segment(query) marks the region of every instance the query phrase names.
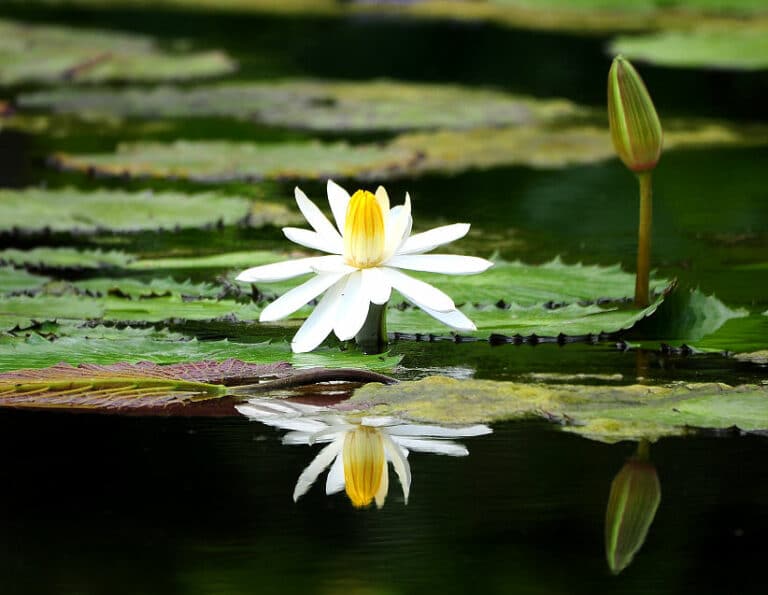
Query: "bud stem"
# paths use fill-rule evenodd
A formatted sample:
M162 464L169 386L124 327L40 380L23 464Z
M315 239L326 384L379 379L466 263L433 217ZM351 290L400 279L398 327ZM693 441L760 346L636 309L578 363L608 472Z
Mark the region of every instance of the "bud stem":
M640 308L646 308L650 302L649 282L652 216L652 178L651 171L638 173L640 192L640 204L638 238L637 267L635 293L635 305Z
M367 317L362 327L355 337L355 341L362 352L366 354L378 354L384 351L388 343L386 327L386 313L387 303L379 305L371 303L369 309Z

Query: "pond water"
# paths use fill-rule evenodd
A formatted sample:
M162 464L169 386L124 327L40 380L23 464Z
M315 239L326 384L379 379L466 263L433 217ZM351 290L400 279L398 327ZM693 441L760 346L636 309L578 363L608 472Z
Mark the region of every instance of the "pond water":
M286 593L764 593L762 562L768 552L768 442L764 436L724 430L661 440L649 449L661 485L661 501L644 544L628 567L614 577L605 561L605 519L611 481L635 450L634 443L604 444L533 422L496 424L491 434L459 439L470 455L455 457L415 452L409 457L413 480L407 505L393 471L385 506L355 510L344 495L324 495L325 475L296 503L291 496L298 477L321 447L281 444L284 431L241 417L229 403L198 416L172 418L0 410L0 442L7 457L0 470L1 591L10 594L182 593L187 594ZM532 32L479 24L366 17L342 18L48 7L17 5L0 8L0 16L147 33L165 39L184 37L192 48L223 48L240 62L237 80L309 77L360 80L379 78L485 86L541 97L561 96L602 110L609 59L604 50L607 37ZM554 259L634 269L637 212L636 183L617 159L594 164L551 169L508 167L401 178L386 182L391 197L409 192L421 227L470 220L474 230L461 246L468 253L538 264ZM722 329L724 340L747 350L766 347L768 286L765 264L768 251L768 147L678 149L663 156L655 177L653 261L660 277L677 278L681 287L698 288L751 315ZM413 380L431 374L521 382L558 373L596 384L692 382L760 383L767 372L716 353L695 355L659 347L668 337L649 331L630 339L648 347L628 350L617 342L493 346L485 342L396 340L390 353L404 356L395 376ZM0 186L14 188L30 185L198 190L195 183L93 178L48 168L45 157L57 151L110 152L121 139L211 139L266 140L343 137L341 132L312 133L213 118L183 118L151 131L133 122L106 128L74 119L66 135L0 130ZM756 121L766 116L767 74L643 67L642 71L662 116ZM287 247L278 229L227 228L218 230L110 235L1 236L0 248L50 245L107 248L154 256ZM293 330L222 323L180 323L177 328L202 339L285 339ZM220 189L292 204L293 181L220 184ZM324 196L324 179L300 184L310 197ZM222 271L181 271L178 277L205 280ZM5 98L35 87L28 85L4 89ZM383 140L389 134L354 135L355 140Z

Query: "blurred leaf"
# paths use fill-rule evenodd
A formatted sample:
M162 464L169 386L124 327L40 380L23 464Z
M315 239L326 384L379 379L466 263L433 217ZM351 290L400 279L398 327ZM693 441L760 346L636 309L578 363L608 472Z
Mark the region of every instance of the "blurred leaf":
M44 285L49 279L49 278L28 273L23 270L18 270L8 266L0 266L0 294L31 291L38 289Z
M149 299L161 297L179 296L183 299L195 299L204 297L215 298L223 293L224 287L206 283L193 283L188 280L180 282L170 278L157 278L146 281L134 278L94 278L73 282L72 286L78 290L91 294L95 297L111 296L120 298L137 299Z
M0 231L31 233L48 231L91 233L103 231L134 232L144 230L168 230L231 225L253 219L252 204L248 199L228 197L213 193L196 194L137 192L114 190L81 191L72 188L54 189L29 188L24 190L0 189ZM270 205L264 213L254 213L260 224L270 223L279 225L296 218L284 206ZM68 257L72 252L65 252Z
M235 64L225 53L218 51L187 53L168 53L157 48L152 38L135 34L47 25L35 25L0 19L0 84L7 85L26 83L71 83L113 80L153 81L198 78L225 74L235 69Z
M33 297L26 296L0 297L0 331L12 330L16 328L24 329L30 327L39 322L63 320L90 320L103 318L105 306L102 302L93 299L74 296L58 296L38 295Z
M79 250L74 248L60 247L55 248L39 247L28 250L22 250L11 248L0 250L0 263L36 269L90 269L123 268L128 266L133 257L121 251Z

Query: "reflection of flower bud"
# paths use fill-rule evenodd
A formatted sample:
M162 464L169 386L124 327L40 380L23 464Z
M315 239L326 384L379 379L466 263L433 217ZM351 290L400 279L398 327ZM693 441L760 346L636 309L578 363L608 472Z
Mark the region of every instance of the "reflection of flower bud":
M661 492L659 480L654 465L646 460L630 459L612 481L606 516L605 527L605 542L608 565L613 573L617 574L630 564L634 556L643 545L661 500Z
M611 136L615 149L621 159L629 169L637 173L652 170L659 160L662 147L663 131L652 100L640 76L630 62L618 55L614 60L610 69L608 79L608 111Z

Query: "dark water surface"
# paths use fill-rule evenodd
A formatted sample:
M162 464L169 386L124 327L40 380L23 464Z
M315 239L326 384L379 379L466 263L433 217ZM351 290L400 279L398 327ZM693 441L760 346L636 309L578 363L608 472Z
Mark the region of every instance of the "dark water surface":
M539 424L500 424L491 435L463 440L471 454L461 458L412 453L412 494L406 506L394 473L383 509L355 510L344 495L325 497L322 478L298 504L290 498L298 476L320 448L282 445L278 430L238 417L151 418L2 411L0 415L0 443L5 456L0 471L0 594L183 594L308 593L341 594L460 593L765 593L764 562L768 547L768 440L729 432L663 440L650 449L663 489L661 504L643 548L622 575L612 576L604 559L604 517L612 478L634 451L634 444L604 445ZM310 76L356 80L380 77L489 86L542 97L559 96L601 107L608 64L603 37L555 35L445 22L374 19L281 18L168 11L41 9L17 4L0 5L0 14L37 21L115 28L190 40L194 48L224 47L241 62L240 79ZM387 185L393 198L410 191L419 228L443 222L470 220L474 229L463 245L468 252L541 263L560 255L566 262L635 265L636 183L617 161L550 171L515 167L394 181ZM744 266L766 261L768 253L768 149L682 150L664 155L655 178L653 261L662 276L678 278L683 287L697 287L755 315L768 309L768 276ZM395 343L392 353L404 355L401 378L413 378L435 373L502 380L530 380L536 374L587 374L593 383L695 381L764 382L765 371L721 356L621 350L613 343L527 346L409 342ZM645 68L643 72L661 114L752 120L766 119L768 75ZM31 184L199 189L193 184L97 180L48 170L44 157L54 150L110 151L120 140L141 136L130 127L100 132L83 124L82 132L59 138L0 131L0 185L19 187ZM119 248L146 255L204 248L210 252L284 247L279 230L226 229L221 231L86 238L0 238L2 247L60 244ZM266 140L307 137L302 133L213 120L178 121L150 138L219 138ZM292 203L292 183L231 184L224 189ZM201 338L241 337L253 331L221 324L183 327ZM746 329L765 347L768 322ZM301 184L322 203L324 182ZM250 339L283 338L288 331L272 329Z

